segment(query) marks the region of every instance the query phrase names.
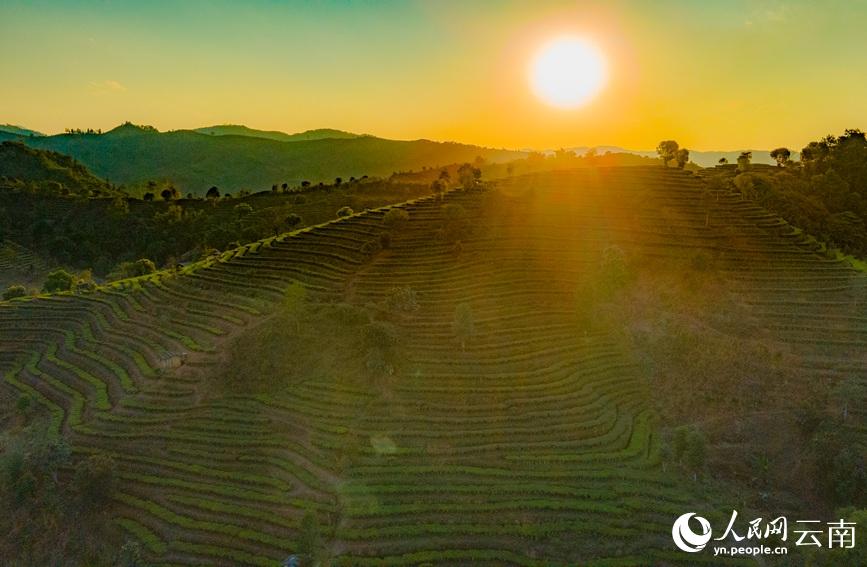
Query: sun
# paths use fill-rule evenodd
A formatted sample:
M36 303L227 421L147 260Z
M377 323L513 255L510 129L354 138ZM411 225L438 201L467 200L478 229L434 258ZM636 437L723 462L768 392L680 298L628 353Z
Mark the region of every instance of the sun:
M578 37L568 36L555 39L544 45L533 59L530 71L530 81L533 91L541 100L555 107L568 109L581 106L592 100L604 86L607 74L604 56L591 42Z

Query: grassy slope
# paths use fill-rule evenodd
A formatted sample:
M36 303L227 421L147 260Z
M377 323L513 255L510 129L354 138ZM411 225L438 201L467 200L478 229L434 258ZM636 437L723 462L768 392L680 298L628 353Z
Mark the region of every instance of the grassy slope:
M126 530L145 543L150 555L177 564L270 565L295 548L303 510L314 511L323 527L326 551L353 565L446 562L503 565L694 563L702 558L671 551L670 521L685 511L703 510L715 526L733 506L761 507L744 481L737 499L716 472L696 483L660 459L660 421L705 419L718 425L714 444L757 440L740 422L774 428L803 383L834 372L864 373L850 358L864 336L846 316L863 312L863 277L800 248L796 236L780 235L768 214L728 199L701 204L698 186L685 174L652 167L540 174L515 180L494 194L454 193L446 198L467 208L476 226L458 253L433 235L443 223L440 203L427 198L402 206L411 216L390 250L370 256L359 248L384 230L378 210L229 253L174 276L160 275L90 296L49 298L5 305L1 312L0 351L6 387L29 393L44 405L81 454L97 449L113 453L122 464L123 488L115 506ZM302 281L316 301L338 300L359 306L378 306L396 284L417 289L420 310L395 320L403 340L396 375L371 381L352 350L330 349L275 388L252 390L223 376L232 340L261 331L287 283ZM648 285L626 288L617 300L595 306L591 325L575 308L576 295L609 243L625 249L633 278ZM278 372L306 348L303 339L348 346L347 326L319 320L300 327L301 336L273 354ZM715 369L711 359L691 368L702 342L670 352L647 345L669 334L735 341ZM799 371L780 384L760 355L740 346L779 350L784 368L790 351L798 348ZM459 301L471 304L477 329L464 351L454 338L450 320ZM810 318L820 308L828 326L821 337L785 323L795 313ZM188 363L178 371L158 372L160 352L190 351ZM795 303L791 299L839 293L831 304ZM712 269L696 272L695 254L708 255ZM760 345L736 343L742 336L761 338ZM720 396L728 374L735 384ZM747 357L745 368L727 366Z
M210 186L217 185L223 191L236 192L241 189L262 190L276 183L288 182L294 185L305 179L312 182L331 181L336 177L385 176L392 172L473 160L479 154L492 162L519 157L520 153L452 143L440 143L423 140L411 141L395 141L372 137L302 141L288 143L247 136L211 136L190 131L181 131L161 133L144 131L131 126L123 126L102 135L60 135L41 138L20 138L26 143L38 148L50 149L71 155L86 165L97 174L118 184L141 183L152 179L173 181L184 193L204 194ZM9 139L11 135L0 134L0 139Z

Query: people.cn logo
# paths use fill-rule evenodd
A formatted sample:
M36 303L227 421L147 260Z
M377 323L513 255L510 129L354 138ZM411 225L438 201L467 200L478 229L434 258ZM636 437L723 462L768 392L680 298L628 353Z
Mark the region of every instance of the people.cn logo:
M678 548L684 551L692 553L702 551L713 535L709 521L704 518L693 513L686 513L677 518L674 523L672 529L672 537L674 542ZM689 523L693 516L701 528L698 534L690 527Z

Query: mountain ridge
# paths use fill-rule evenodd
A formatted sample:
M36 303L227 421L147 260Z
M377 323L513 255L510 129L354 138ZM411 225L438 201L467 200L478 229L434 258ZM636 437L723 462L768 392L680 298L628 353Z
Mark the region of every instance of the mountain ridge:
M332 182L336 177L387 176L398 172L472 161L479 155L489 162L500 162L525 157L523 152L488 148L452 142L435 142L427 140L398 141L368 136L303 140L287 143L261 137L230 135L209 135L190 130L160 132L153 128L125 123L105 133L68 133L36 138L0 132L0 141L17 140L32 147L64 153L78 160L98 176L117 184L140 186L151 180L164 180L175 184L182 192L202 195L213 185L223 191L260 190L282 183L297 184L304 180L312 182Z

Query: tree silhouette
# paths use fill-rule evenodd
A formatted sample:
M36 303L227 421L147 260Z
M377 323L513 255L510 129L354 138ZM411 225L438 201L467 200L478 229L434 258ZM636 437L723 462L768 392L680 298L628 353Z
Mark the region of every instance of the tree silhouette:
M219 198L220 197L220 193L219 189L215 186L213 186L207 191L206 196L206 198L210 200L214 200Z
M296 214L292 213L287 216L284 222L287 227L291 229L298 225L302 220L300 216Z
M791 155L791 151L787 148L783 147L780 147L775 149L770 152L770 157L776 161L778 167L782 167L785 163L789 161Z
M669 162L675 158L675 155L679 148L679 144L673 140L664 140L659 143L656 150L663 162L665 167L667 167Z
M721 157L718 161L718 162L720 165L724 165L728 164L728 159L724 157Z
M689 150L685 148L680 148L674 153L674 158L679 169L683 169L689 160Z

